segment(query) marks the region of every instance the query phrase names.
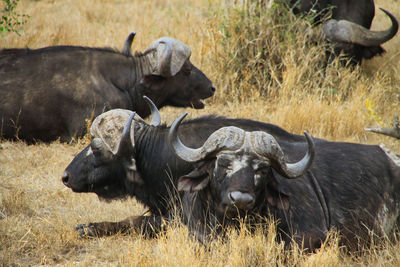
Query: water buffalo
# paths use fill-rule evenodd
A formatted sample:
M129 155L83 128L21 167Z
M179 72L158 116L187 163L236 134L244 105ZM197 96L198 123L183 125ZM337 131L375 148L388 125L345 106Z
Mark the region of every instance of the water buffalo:
M201 100L214 95L215 87L205 75L190 62L191 49L185 44L173 38L165 37L156 40L142 53L131 54L131 44L135 35L133 31L126 40L122 52L106 48L96 48L69 46L54 46L34 50L28 49L5 49L0 51L0 138L18 138L31 142L38 140L51 141L58 138L62 141L70 141L72 137L84 135L86 128L85 119L92 119L103 112L115 108L134 110L144 118L151 113L142 97L146 95L152 98L158 108L168 105L179 107L193 107L199 109L205 107Z
M329 20L323 23L323 35L334 44L334 54L337 55L341 52L349 58L351 63L361 63L362 58L369 59L377 55L381 54L385 51L380 45L389 40L395 36L398 30L398 22L392 14L385 10L381 9L391 20L392 25L387 31L371 31L370 29L375 13L375 8L373 0L289 0L290 4L295 14L307 13L309 12L316 14L315 21L317 24L322 22L322 18L326 16L328 12L332 12Z
M148 208L154 216L148 216L130 217L120 222L107 222L84 224L77 226L78 233L85 235L104 235L142 226L152 226L144 231L157 229L156 223L160 223L162 218L167 218L171 212L171 204L177 196L176 187L178 178L192 170L194 165L177 158L168 144L168 134L169 128L164 125L160 125L160 118L154 105L152 105L153 114L149 124L145 122L136 114L128 110L117 109L106 112L98 116L91 125L92 143L75 157L66 169L62 177L63 183L75 192L95 192L100 198L109 199L115 199L129 197L134 197ZM245 119L230 119L219 117L206 116L188 121L181 126L180 135L184 143L189 146L200 146L213 132L222 127L231 125L252 131L258 130L267 132L275 136L278 142L305 142L305 137L289 133L277 126Z
M279 238L289 244L293 241L311 250L320 247L331 228L339 231L342 243L352 250L356 250L369 244L372 239L384 238L395 239L394 231L399 218L400 204L400 162L398 157L384 146L367 145L319 140L314 145L311 138L306 134L308 143L308 152L297 164L287 164L299 160L307 148L305 142L277 142L273 135L258 131L248 132L236 127L225 127L212 134L200 148L193 149L182 144L177 134L179 125L184 116L180 116L171 127L169 141L178 157L196 165L193 171L181 177L178 183L178 190L186 192L183 196L183 210L185 221L192 232L202 240L211 233L216 233L221 225L238 224L238 218L243 217L251 218L256 222L263 218L268 218L272 215L278 223Z

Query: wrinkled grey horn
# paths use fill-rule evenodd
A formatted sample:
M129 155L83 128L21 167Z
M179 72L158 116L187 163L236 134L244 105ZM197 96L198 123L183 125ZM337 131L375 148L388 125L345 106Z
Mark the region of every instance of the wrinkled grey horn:
M153 103L151 99L146 96L143 96L143 97L148 105L151 111L151 119L149 124L153 126L159 126L161 123L161 117L158 109L154 103Z
M133 145L130 137L131 135L131 128L132 122L136 113L137 112L133 112L128 119L124 127L121 137L117 152L115 155L118 156L127 156L133 153L134 143Z
M169 77L173 76L171 72L171 68L172 50L172 45L167 41L161 41L159 42L165 44L165 48L164 53L159 63L159 72L161 76L165 77Z
M131 51L131 46L133 41L136 34L136 32L134 31L130 33L126 39L123 46L122 53L123 54L126 56L132 56Z
M200 160L204 159L213 155L222 149L235 150L239 149L243 144L245 136L245 132L241 129L233 126L227 127L223 127L213 133L209 137L205 142L201 148L194 149L187 147L182 143L177 134L179 126L182 120L186 117L187 113L185 113L178 117L172 125L169 132L168 140L171 148L179 158L188 162L196 162Z
M296 178L304 174L312 164L315 154L314 143L312 137L308 133L304 131L308 146L307 154L299 161L295 163L287 163L285 160L284 154L281 148L275 139L269 134L263 133L261 137L257 142L254 148L258 154L262 155L270 160L271 165L278 173L287 178Z
M102 139L97 137L92 140L91 145L90 145L93 151L99 151L103 152L103 151L107 150L107 148Z
M352 43L361 45L369 47L372 46L378 46L394 37L398 30L398 22L394 16L389 12L384 9L380 8L391 19L392 25L388 30L384 31L372 31L362 26L352 22L345 20L339 20L339 21L332 19L326 22L323 27L323 32L326 38L327 38L334 42L339 42Z
M180 159L190 162L195 162L201 160L214 154L222 149L236 150L243 146L245 138L245 131L236 127L224 127L214 132L200 148L194 149L185 146L178 137L178 128L184 118L186 117L187 113L184 113L173 123L170 129L168 139L171 148ZM295 163L286 163L283 151L273 136L264 132L254 132L249 134L252 136L252 144L254 151L261 156L266 158L270 161L271 167L286 178L295 178L304 174L312 164L315 154L314 143L312 137L306 132L304 132L308 146L307 154L299 161Z

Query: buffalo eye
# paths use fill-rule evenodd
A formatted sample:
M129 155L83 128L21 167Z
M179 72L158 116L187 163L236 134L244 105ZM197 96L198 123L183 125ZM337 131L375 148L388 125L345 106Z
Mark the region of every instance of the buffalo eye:
M268 172L268 167L263 165L259 165L258 168L255 169L254 173L254 185L257 186L260 184L264 176L265 177L266 177Z
M191 69L184 69L183 72L184 75L189 76L191 73Z
M190 75L192 71L193 66L190 64L185 63L182 68L182 71L184 75Z
M227 174L227 172L231 167L231 163L230 161L223 158L221 158L217 160L213 173L213 177L214 177L219 181L224 180Z
M219 182L220 182L224 181L227 175L226 171L221 169L220 167L219 169L213 172L213 177Z

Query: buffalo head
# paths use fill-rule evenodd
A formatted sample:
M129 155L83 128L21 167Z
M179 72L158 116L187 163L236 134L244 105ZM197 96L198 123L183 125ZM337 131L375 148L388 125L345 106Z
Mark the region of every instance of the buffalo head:
M170 129L169 142L176 155L183 160L196 163L196 168L188 174L181 177L178 183L178 190L189 192L200 191L208 187L211 196L212 208L218 217L232 218L236 215L244 214L256 207L257 199L264 197L259 193L267 192L266 198L271 206L281 209L287 209L289 204L288 198L274 190L274 179L272 170L289 179L298 177L304 174L312 163L314 155L314 146L311 137L305 132L308 145L307 154L299 161L295 163L287 163L282 149L273 136L267 133L259 131L253 132L248 132L236 127L224 127L214 132L200 148L195 149L189 148L182 144L177 134L179 126L186 113L174 122Z
M142 185L143 181L140 175L137 171L134 150L135 146L134 131L143 131L143 125L147 123L139 116L134 112L122 109L114 109L97 116L90 129L93 138L90 144L76 156L66 169L62 177L62 181L66 186L71 188L75 192L95 192L100 198L107 199L113 199L126 197L133 188ZM151 120L149 124L155 126L160 125L160 116L157 109L150 99L146 98L152 112Z
M212 96L215 91L215 87L202 71L201 71L190 62L191 50L185 43L170 37L164 37L155 41L142 53L137 55L145 59L145 70L139 82L139 90L142 95L146 95L154 101L158 108L168 105L180 107L193 107L197 109L205 108L202 100Z

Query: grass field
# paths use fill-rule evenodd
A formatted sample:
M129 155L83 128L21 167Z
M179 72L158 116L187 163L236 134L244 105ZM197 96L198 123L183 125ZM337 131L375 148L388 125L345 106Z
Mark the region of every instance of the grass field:
M217 95L206 101L207 105L204 110L162 108L163 121L169 124L180 114L187 110L192 118L207 114L213 114L259 120L276 124L294 133L301 133L305 130L317 137L335 140L374 144L383 142L395 152L400 153L398 140L365 132L367 126L390 126L394 115L399 112L400 74L400 35L383 45L388 53L368 61L351 71L334 62L324 70L321 66L324 55L323 46L310 43L304 33L309 27L307 21L296 18L287 12L275 10L260 14L252 5L253 1L246 1L246 11L242 9L241 1L219 1L209 0L187 1L179 0L81 1L77 0L43 1L24 0L19 3L17 12L31 16L21 31L21 36L9 34L0 39L0 48L17 47L36 48L53 45L75 45L121 49L124 40L131 31L137 31L132 50L142 51L154 40L162 36L172 36L188 44L192 50L192 62L206 73L217 87ZM381 249L373 247L357 255L342 253L333 234L323 247L314 254L305 254L300 250L284 251L282 245L274 241L274 227L267 229L268 235L258 232L252 235L244 228L240 231L232 231L227 241L216 240L208 246L202 246L190 239L185 228L177 224L153 240L136 235L118 235L104 238L82 239L74 232L74 224L94 221L121 220L130 215L140 215L146 210L134 200L117 201L109 203L100 202L95 195L73 193L61 183L61 174L72 158L88 143L87 138L71 144L59 143L28 145L22 142L0 141L0 265L7 266L49 265L72 266L272 266L280 265L295 266L400 266L400 245L387 244ZM400 6L397 0L376 0L375 5L389 10L400 20ZM375 31L389 28L390 20L378 9L372 26Z

